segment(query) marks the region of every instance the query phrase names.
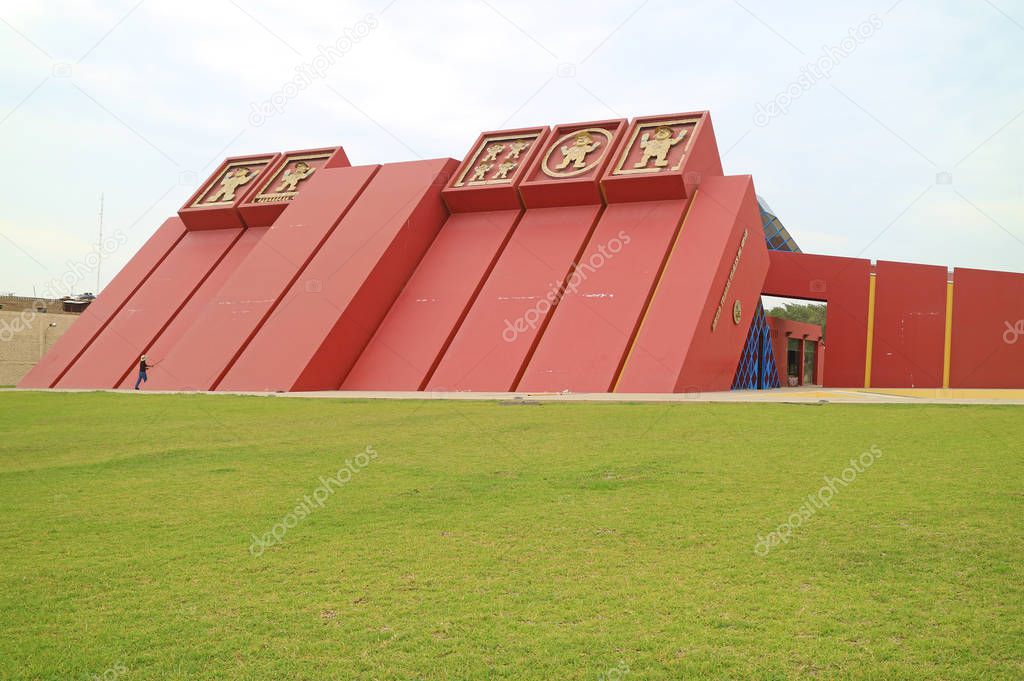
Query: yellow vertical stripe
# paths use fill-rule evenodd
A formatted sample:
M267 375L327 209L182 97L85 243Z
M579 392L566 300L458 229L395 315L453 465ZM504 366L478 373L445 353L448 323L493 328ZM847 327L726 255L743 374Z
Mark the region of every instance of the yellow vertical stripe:
M946 292L945 327L944 340L943 379L942 388L950 388L951 348L952 322L953 300L953 282L948 280Z
M869 279L869 290L868 313L865 363L864 378L864 387L869 389L871 380L872 359L873 345L874 319L876 288L876 275L872 273Z

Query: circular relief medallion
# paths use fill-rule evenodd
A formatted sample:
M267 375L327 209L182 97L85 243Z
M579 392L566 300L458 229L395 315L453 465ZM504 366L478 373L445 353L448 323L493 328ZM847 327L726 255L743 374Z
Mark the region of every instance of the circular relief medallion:
M732 316L734 324L739 324L742 318L742 306L740 301L738 299L734 301Z
M541 166L544 173L550 177L559 178L573 177L591 170L605 154L612 140L611 132L600 128L588 128L567 133L554 142L545 154Z

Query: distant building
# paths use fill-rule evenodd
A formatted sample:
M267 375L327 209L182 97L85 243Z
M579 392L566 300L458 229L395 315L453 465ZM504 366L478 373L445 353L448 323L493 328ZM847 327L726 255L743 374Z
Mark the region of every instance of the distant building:
M80 295L66 297L61 300L62 307L64 312L74 314L81 314L96 297L91 293L85 293Z
M0 386L15 385L31 369L95 298L91 292L80 296L71 296L60 299L46 299L9 295L0 296Z
M783 386L794 387L802 385L822 385L824 378L824 340L822 326L775 317L767 316L775 363Z

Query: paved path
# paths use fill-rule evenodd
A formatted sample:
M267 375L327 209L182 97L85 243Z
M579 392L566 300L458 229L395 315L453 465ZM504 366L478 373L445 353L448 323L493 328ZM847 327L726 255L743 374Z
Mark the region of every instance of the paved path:
M802 387L759 391L736 391L668 394L656 393L623 394L615 393L540 393L466 392L330 391L283 393L263 392L224 392L202 393L212 395L245 395L289 398L352 399L428 399L549 402L742 402L813 404L817 403L962 404L989 404L1024 405L1024 389L875 389ZM50 392L113 392L143 395L162 394L180 394L175 392L110 390L102 391L54 389ZM21 392L14 389L0 389L4 392Z

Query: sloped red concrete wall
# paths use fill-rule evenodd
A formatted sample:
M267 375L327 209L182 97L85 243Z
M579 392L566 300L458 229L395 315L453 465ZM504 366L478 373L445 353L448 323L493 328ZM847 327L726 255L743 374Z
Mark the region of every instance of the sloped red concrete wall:
M649 201L614 204L606 208L583 254L568 281L568 286L517 389L528 391L606 392L611 390L680 225L688 202L683 199L672 201Z
M767 253L751 179L747 176L704 178L669 259L623 368L614 392L674 392L728 390L731 386L768 265ZM733 322L733 309L738 300L740 305L740 323Z
M300 195L284 211L204 309L189 329L162 359L159 369L150 378L149 387L153 389L188 390L210 390L216 385L264 322L377 171L379 165L321 170L311 177Z
M302 271L259 331L216 387L223 390L293 391L338 389L449 214L440 197L443 180L457 166L453 159L438 159L383 165L349 211Z
M69 371L57 382L56 387L64 388L115 387L123 376L125 364L140 357L185 304L244 231L238 228L190 231L186 234L114 317L105 330L80 357Z
M522 202L518 190L532 162L543 149L548 129L543 127L483 132L475 141L441 193L444 201L452 212L342 384L343 389L419 390L424 388L462 325L523 215ZM484 167L491 179L474 179L476 171Z
M509 391L516 384L568 277L601 213L599 204L529 209L524 215L427 385L428 390Z
M185 227L180 218L175 217L167 220L150 238L61 337L44 357L17 385L21 388L48 388L54 386L134 294L186 233ZM106 387L98 385L88 387Z
M521 215L520 210L455 213L446 222L430 248L389 311L384 320L342 385L344 390L419 390L436 367L507 242Z
M156 339L145 350L151 362L157 362L157 367L150 374L166 372L167 368L161 361L194 323L257 243L267 231L268 227L247 228L209 276ZM127 389L134 385L137 373L138 357L126 356L120 358L122 367L122 377L116 387Z

